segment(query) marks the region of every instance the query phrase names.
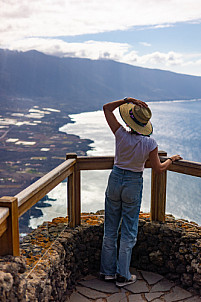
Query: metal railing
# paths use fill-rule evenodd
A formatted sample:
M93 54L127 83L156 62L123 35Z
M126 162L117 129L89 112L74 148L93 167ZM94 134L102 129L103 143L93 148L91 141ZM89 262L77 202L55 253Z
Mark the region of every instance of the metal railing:
M85 170L97 170L112 169L114 157L106 157L102 156L98 157L82 157L72 153L66 155L66 161L65 161L40 179L13 197L5 196L0 198L0 255L12 255L17 256L20 254L19 243L19 217L22 215L43 197L66 178L68 178L67 187L68 185L67 196L67 212L69 220L69 226L74 227L81 224L81 192L80 171ZM157 175L152 168L151 185L151 206L150 215L152 221L159 221L163 222L165 219L166 193L167 171ZM184 174L201 177L201 163L182 160L170 165L168 170ZM159 154L161 161L165 161L167 153L159 150ZM149 160L146 161L145 168L151 168Z

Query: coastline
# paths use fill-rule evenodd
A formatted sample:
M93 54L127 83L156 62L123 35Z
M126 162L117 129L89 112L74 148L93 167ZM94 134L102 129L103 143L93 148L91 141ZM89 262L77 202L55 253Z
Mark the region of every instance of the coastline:
M40 105L19 107L16 101L16 105L9 108L2 106L0 112L0 184L1 196L14 196L18 193L43 176L63 162L67 153L75 152L83 157L90 148L91 140L87 139L81 139L78 135L69 134L59 131L59 127L72 122L69 116L72 112L67 112L62 109L46 108ZM41 202L34 206L26 213L20 217L19 221L21 234L29 232L33 229L28 226L30 217L39 217L43 215L40 208L50 206L44 196Z

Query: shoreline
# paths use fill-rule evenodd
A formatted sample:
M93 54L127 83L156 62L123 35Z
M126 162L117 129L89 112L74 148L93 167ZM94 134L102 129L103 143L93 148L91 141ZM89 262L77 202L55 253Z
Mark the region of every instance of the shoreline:
M72 112L67 112L62 109L45 108L42 106L31 104L21 108L17 104L11 108L2 107L0 111L0 183L1 197L6 196L14 196L59 165L65 160L66 153L75 152L83 157L90 148L91 140L87 139L81 139L78 135L69 134L59 131L60 127L72 122L69 116ZM20 233L30 232L32 230L28 226L30 217L39 217L43 215L41 210L35 208L47 206L44 202L43 198L41 203L33 206L30 210L20 217L19 221L20 225Z

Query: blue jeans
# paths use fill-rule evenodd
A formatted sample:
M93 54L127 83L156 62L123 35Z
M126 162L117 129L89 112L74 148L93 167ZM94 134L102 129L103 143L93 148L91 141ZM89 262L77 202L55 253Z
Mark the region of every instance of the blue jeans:
M105 195L105 212L104 233L101 257L101 262L100 273L107 275L113 275L118 274L130 280L131 276L129 269L131 259L132 249L137 241L138 225L139 215L141 203L143 184L142 172L134 172L118 168L115 165L109 177L108 184ZM119 252L119 254L117 258L117 245L118 233L120 226L121 223L121 234Z

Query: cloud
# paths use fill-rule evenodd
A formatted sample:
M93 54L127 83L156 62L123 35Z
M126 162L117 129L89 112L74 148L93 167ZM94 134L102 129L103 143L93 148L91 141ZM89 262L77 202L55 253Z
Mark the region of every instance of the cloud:
M116 30L125 30L137 26L142 26L146 25L155 26L169 26L176 22L184 22L188 21L195 22L200 20L201 12L201 4L200 0L182 0L182 4L180 0L165 0L161 1L155 0L112 0L108 1L104 0L99 1L89 0L48 0L44 1L38 0L0 0L0 17L1 21L0 26L0 40L2 45L9 45L10 41L31 37L51 37L80 35L91 33L97 33Z
M150 47L152 45L150 43L144 42L140 42L140 44L146 47Z
M187 54L170 51L166 53L158 51L142 55L139 54L132 46L127 43L121 43L94 41L87 41L83 43L69 43L59 39L29 38L13 42L11 50L17 49L23 51L27 51L33 49L43 52L47 54L62 57L73 57L88 58L93 60L104 59L109 59L128 64L144 67L168 70L189 74L200 75L201 65L201 53L197 53Z
M151 51L151 47L154 41L150 44L143 40L139 43L146 48L146 54L139 54L134 47L126 43L119 43L99 41L86 41L83 43L71 43L63 41L59 37L65 36L67 41L68 36L72 36L88 34L110 32L118 30L125 31L131 29L143 30L145 28L153 29L167 27L172 27L177 22L201 23L201 4L200 0L124 0L95 0L48 0L44 1L38 0L0 0L0 48L5 48L25 51L33 49L49 54L61 57L66 56L96 59L110 59L126 63L145 67L167 69L175 71L187 73L201 74L200 62L201 58L200 54L191 54L187 55L173 51Z
M137 55L139 54L135 52L133 53L131 52L127 54L124 58L124 63L126 63L142 67L166 70L170 70L174 72L194 75L201 76L201 52L196 54L194 53L191 54L179 53L172 51L166 53L157 51L158 52L154 52L144 55Z
M160 24L156 25L149 28L155 29L162 28L166 28L173 27L173 25L171 24ZM197 24L199 24L200 20L199 23L197 19Z
M99 41L87 41L83 43L68 43L62 40L58 39L30 38L26 38L28 39L19 40L15 42L14 41L10 47L10 50L15 50L17 49L21 51L26 51L34 49L47 54L62 57L66 57L70 56L72 57L89 58L94 60L99 59L110 59L119 61L129 50L130 46L126 43L101 42Z
M166 66L181 65L183 62L182 55L178 53L172 51L167 53L158 52L154 52L150 54L145 55L139 58L139 62L143 64L148 64L153 66L158 64Z

